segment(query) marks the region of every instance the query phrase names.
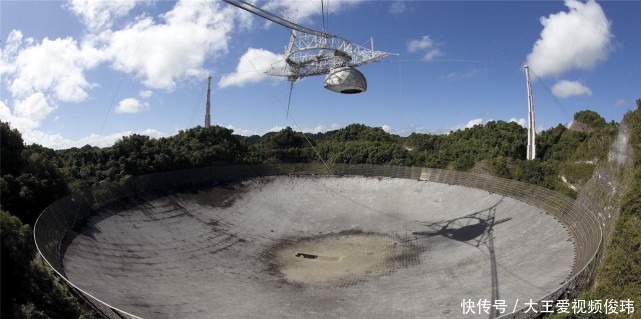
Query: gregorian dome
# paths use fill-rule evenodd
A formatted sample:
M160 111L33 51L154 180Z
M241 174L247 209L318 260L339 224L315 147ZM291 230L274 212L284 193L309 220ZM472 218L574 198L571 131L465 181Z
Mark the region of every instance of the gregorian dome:
M340 67L331 70L326 77L324 81L324 86L325 88L338 93L352 94L364 92L367 90L367 81L363 74L359 71L352 67Z

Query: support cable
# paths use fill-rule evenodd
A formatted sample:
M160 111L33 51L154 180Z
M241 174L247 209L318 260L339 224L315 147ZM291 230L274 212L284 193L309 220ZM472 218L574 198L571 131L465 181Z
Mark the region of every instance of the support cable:
M124 80L123 76L121 76L119 81L116 87L116 91L113 94L109 106L107 114L106 114L101 127L100 134L101 135L103 134L105 126L107 122L115 103L115 100L118 94ZM144 38L146 34L147 29L146 28L138 41L137 45L133 52L128 58L128 60L125 66L129 66L134 55L135 56L141 45Z
M331 170L329 166L320 154L313 144L307 137L293 117L293 116L289 115L289 110L292 96L294 81L292 81L290 87L289 97L287 106L286 110L288 118L292 120L296 127L298 131L300 131L305 139L312 148L323 164L327 170L331 175L334 175L333 171ZM259 73L258 69L248 56L244 56L254 70ZM209 8L219 22L222 21L218 16L215 10L211 7L209 3L206 3ZM226 27L224 23L220 24L225 28L228 33L229 31L227 27ZM276 96L277 100L280 101Z
M553 98L558 106L569 119L573 120L573 116L571 116L567 110L553 93L551 89L547 84L545 81L543 81L542 77L538 75L530 68L530 73L531 71L534 75L536 80L543 85Z
M321 161L327 170L330 174L330 175L334 175L333 171L331 169L327 163L323 158L319 152L308 138L305 133L298 124L293 117L294 116L289 115L289 109L291 104L291 100L293 91L294 81L292 81L290 86L289 97L287 107L287 115L289 119L293 122L297 130L300 131L304 138L310 146ZM277 101L281 100L276 97Z
M291 81L290 82L290 87L288 101L286 113L286 119L290 118L289 117L289 113L291 102L292 95L294 84L295 81L293 80Z
M321 0L321 11L322 17L323 29L321 29L325 32L327 31L326 26L325 13L324 6L324 2L325 1Z

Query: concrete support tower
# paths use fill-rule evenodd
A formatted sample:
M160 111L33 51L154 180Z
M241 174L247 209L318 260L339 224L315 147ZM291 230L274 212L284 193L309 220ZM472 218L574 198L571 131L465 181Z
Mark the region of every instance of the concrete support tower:
M526 82L528 98L528 129L527 152L527 160L532 160L536 158L536 145L535 138L536 134L535 129L535 118L533 106L533 98L530 80L529 68L526 64L524 67L526 76Z
M208 85L207 92L206 105L205 124L205 128L209 128L211 126L211 122L210 103L210 97L211 89L210 91L211 81L212 76L209 76L208 79Z

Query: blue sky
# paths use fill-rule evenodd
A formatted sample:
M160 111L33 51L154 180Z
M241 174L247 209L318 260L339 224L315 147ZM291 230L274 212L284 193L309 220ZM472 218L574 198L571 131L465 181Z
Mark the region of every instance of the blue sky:
M279 59L289 38L288 30L220 1L193 0L179 1L4 1L0 2L1 75L0 90L0 118L21 131L26 143L37 143L57 149L86 145L109 146L122 136L137 132L155 137L166 136L203 123L207 75L212 74L212 122L244 135L261 134L288 126L308 132L326 131L357 123L380 127L394 134L407 135L413 132L442 133L491 120L513 120L525 124L527 101L523 64L528 63L531 69L538 130L569 123L574 112L591 108L609 120L620 121L625 111L635 108L635 100L641 96L641 1L348 1L332 0L323 2L328 13L327 30L366 47L373 36L376 49L399 54L359 68L368 79L368 92L347 96L323 89L323 76L308 77L295 83L289 119L285 112L290 84L282 78L266 76L262 72ZM316 29L322 28L321 0L259 1L257 5Z

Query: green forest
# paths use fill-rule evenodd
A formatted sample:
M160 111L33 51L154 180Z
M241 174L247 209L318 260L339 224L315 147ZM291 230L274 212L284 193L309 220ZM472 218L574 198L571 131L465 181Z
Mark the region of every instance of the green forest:
M593 174L597 164L608 159L609 147L617 136L620 124L606 121L594 111L581 111L574 115L574 125L570 128L560 125L537 134L537 160L525 161L527 129L513 122L494 121L441 135L414 133L406 137L389 134L381 128L353 124L338 130L315 134L303 134L288 127L278 132L249 137L234 135L233 131L219 126L208 128L198 127L182 131L171 137L156 139L136 134L123 137L111 147L101 148L89 146L56 151L36 144L25 145L20 132L1 122L0 218L1 228L2 278L2 318L90 318L99 317L71 295L67 288L52 276L49 269L38 262L31 228L41 211L56 200L76 190L105 182L118 182L132 176L179 169L235 164L319 162L416 166L480 172L539 185L576 198L578 190ZM623 121L630 128L634 153L634 182L621 204L622 209L608 255L598 271L599 281L592 290L584 293L585 298L631 298L641 305L641 98L635 111L628 112Z

